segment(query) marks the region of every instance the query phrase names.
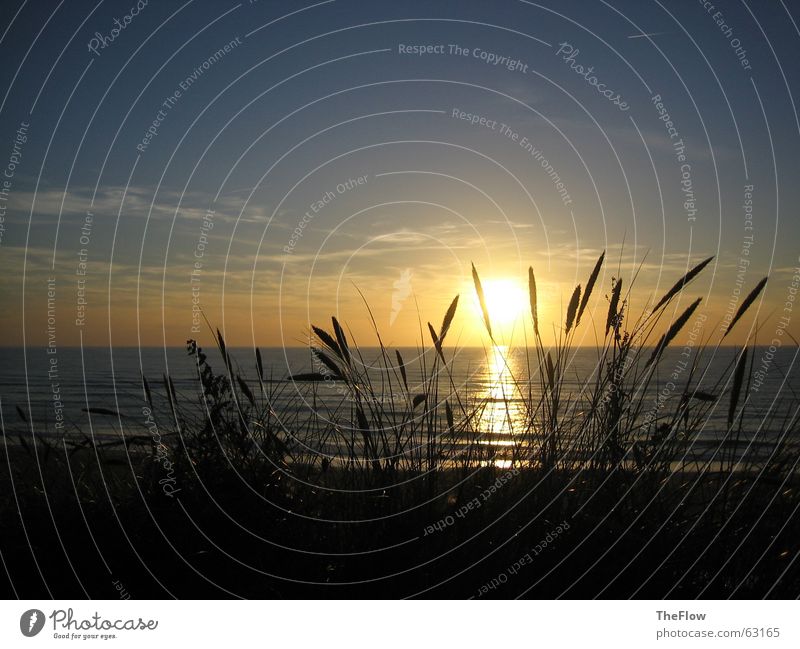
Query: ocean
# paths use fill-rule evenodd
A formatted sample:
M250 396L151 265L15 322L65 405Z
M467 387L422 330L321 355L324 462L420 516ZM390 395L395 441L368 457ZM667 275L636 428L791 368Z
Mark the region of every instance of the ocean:
M0 348L0 395L5 433L34 432L39 435L68 434L89 434L100 438L147 434L146 405L141 377L147 378L157 403L166 404L163 376L170 375L182 405L197 403L197 412L202 412L196 363L183 348L59 348L54 355L44 348L14 348ZM452 385L465 401L485 403L478 425L482 432L500 437L513 436L514 422L524 417L523 396L514 386L521 384L535 395L540 388L537 377L526 387L527 365L524 350L462 348L450 362ZM749 353L754 372L764 371L760 383L745 383L740 403L747 399L743 430L768 435L779 431L787 415L798 409L800 386L796 349L759 347ZM307 382L294 383L289 376L313 370L310 350L302 348L263 348L264 373L276 391L275 410L290 413L294 421L312 421L314 413L341 402L346 393L340 383L324 381L313 386ZM736 357L735 348L718 348L699 389L722 394L699 435L715 440L726 427L730 386L714 386ZM666 413L680 398L688 371L684 370L671 389L670 374L680 368L682 358L678 350L666 350L657 375L645 395L646 409ZM598 349L576 348L564 373L564 397L576 397L581 387L578 378L591 375L596 369ZM421 381L421 363L433 363L431 349L419 358L415 348L401 348L412 394L425 392ZM234 348L229 350L236 365L252 386L256 386L256 363L253 349ZM379 387L386 377L372 370L374 384L384 402L406 403L395 373L393 393ZM216 373L225 371L217 350L205 350ZM366 366L379 357L379 349L361 349ZM450 378L442 378L442 386L450 386Z

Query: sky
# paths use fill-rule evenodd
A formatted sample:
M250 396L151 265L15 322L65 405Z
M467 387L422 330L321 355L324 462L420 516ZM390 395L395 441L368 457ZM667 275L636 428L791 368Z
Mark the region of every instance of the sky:
M665 324L700 296L705 338L717 342L725 322L763 276L770 281L728 342L800 338L800 314L793 311L800 252L797 89L798 9L787 3L660 1L534 2L521 1L368 2L352 0L157 3L128 1L91 3L2 3L0 111L0 321L4 345L182 345L189 337L208 341L211 327L223 330L230 345L305 346L310 323L327 325L335 314L362 345L375 344L372 319L386 344L415 345L427 320L438 325L451 299L460 294L460 306L450 338L464 345L486 343L472 284L471 263L483 279L500 340L520 342L528 329L527 268L535 271L545 339L558 336L573 287L585 281L603 250L606 260L575 344L592 345L602 341L612 277L623 279L631 317L643 312L694 264L713 255L712 264L669 305Z

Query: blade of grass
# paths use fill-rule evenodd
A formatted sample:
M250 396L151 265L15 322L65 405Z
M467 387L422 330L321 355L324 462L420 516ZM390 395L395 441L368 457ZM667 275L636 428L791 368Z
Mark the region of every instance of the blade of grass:
M533 321L534 331L536 336L539 336L538 317L537 290L534 272L532 267L529 267L529 297L531 313Z
M661 307L665 305L676 295L681 291L683 287L693 280L715 257L711 256L698 264L689 271L679 280L672 287L659 301L653 309L652 312L656 311Z
M316 358L332 372L337 379L344 380L343 373L333 360L328 357L325 353L318 349L312 347L312 352Z
M747 348L744 348L737 363L734 374L728 413L728 427L730 428L733 423L740 395L744 377L747 357Z
M340 358L343 358L341 349L336 340L327 332L322 328L312 325L312 330L324 345L328 347L334 354Z
M611 327L616 325L619 301L622 287L622 279L620 278L616 280L612 289L612 293L610 301L605 330L605 335L607 335Z
M659 341L645 366L646 367L650 366L655 360L660 357L662 353L683 327L701 302L702 298L698 298L675 320Z
M457 308L459 299L459 295L456 295L445 313L439 335L440 344L443 342L448 332L455 315Z
M574 290L568 305L565 327L565 332L568 334L574 322L580 299L581 290L581 286L579 283Z
M401 355L399 350L395 350L396 352L396 356L398 363L401 375L406 391L408 391L408 384L407 377L404 360Z
M581 317L588 303L588 301L591 295L605 257L605 249L598 259L592 272L587 282L585 290L580 305L577 316L576 326L580 324Z
M336 338L338 342L338 346L340 350L340 356L347 366L350 364L350 353L346 337L343 330L335 316L331 318Z
M473 262L472 267L472 276L482 312L485 326L491 339L492 337L492 333L488 310L486 304L484 293L480 279Z
M768 277L764 277L748 295L743 301L727 328L723 337L724 338L729 334L733 327L744 314L751 305L767 283Z

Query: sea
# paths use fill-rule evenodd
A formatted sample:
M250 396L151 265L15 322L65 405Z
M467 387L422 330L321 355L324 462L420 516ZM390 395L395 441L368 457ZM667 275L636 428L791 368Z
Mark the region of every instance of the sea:
M202 413L197 362L183 347L58 348L54 354L45 347L0 347L0 405L3 432L11 444L21 435L87 435L100 440L147 434L149 412L142 377L147 379L157 409L168 407L164 377L170 377L182 407L191 407ZM440 398L447 391L456 391L465 403L483 404L477 426L489 436L509 440L525 415L523 400L541 390L534 354L523 349L489 348L465 348L447 351L448 371L440 377ZM742 428L747 434L764 439L775 438L795 416L800 406L800 375L797 348L754 347L748 350L748 371L738 404L743 405ZM325 421L314 415L332 412L349 394L339 381L326 380L318 382L296 381L291 377L321 369L308 348L261 348L262 366L266 384L274 397L273 408L295 422ZM400 348L410 388L404 391L394 350L389 358L394 367L390 377L378 369L381 350L363 347L354 362L368 369L378 398L396 408L408 408L408 397L427 392L422 380L423 367L433 368L435 351L429 349L423 353L413 348ZM705 373L694 376L691 387L718 396L698 436L713 444L727 429L731 386L719 380L730 371L740 349L729 347L706 350ZM665 350L656 374L643 397L643 413L666 413L680 400L689 372L680 350ZM563 371L562 401L580 409L582 378L597 372L599 349L583 347L572 350ZM234 348L228 350L238 374L244 376L254 395L259 393L254 349ZM207 349L208 362L217 374L225 371L219 350Z

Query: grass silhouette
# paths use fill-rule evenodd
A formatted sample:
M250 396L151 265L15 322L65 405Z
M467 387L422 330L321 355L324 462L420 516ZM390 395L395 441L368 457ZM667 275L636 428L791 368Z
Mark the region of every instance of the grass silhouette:
M603 340L592 373L569 381L576 337L596 289L605 251L594 265L583 290L576 286L553 345L545 346L540 335L535 273L528 269L532 342L520 351L525 360L512 369L507 350L499 356L507 379L502 396L483 395L462 385L452 365L459 347L447 345L460 300L454 297L438 330L428 321L429 344L422 341L412 360L385 346L369 309L378 348L368 353L335 316L329 328L311 326L311 370L276 378L266 372L260 350L254 350L254 377L238 365L219 330L214 334L217 367L194 339L186 345L196 369L199 395L179 394L168 375L156 390L143 378L144 405L151 433L102 444L88 435L57 439L6 431L3 512L12 523L2 547L4 559L34 555L39 576L21 596L100 596L111 587L97 560L103 542L116 544L109 569L135 596L376 597L397 596L661 597L796 596L800 586L795 560L798 555L797 404L769 412L760 430L745 430L756 341L732 351L708 340L692 346L680 372L667 350L681 343L701 301L696 299L675 318L667 309L712 260L699 262L638 319L629 320L631 288L612 280ZM489 592L482 587L548 536L554 539L518 577ZM507 420L506 446L495 443L485 424L511 396L519 396L520 412ZM486 354L494 354L491 319L478 269L472 265L472 275L489 343ZM697 446L721 408L728 422L710 448ZM742 304L723 336L741 321L766 282L764 278ZM651 403L654 392L661 394L663 376L673 376L669 398ZM720 353L732 357L722 372L709 370ZM64 576L64 556L72 560L73 574ZM118 412L94 408L95 416L118 416Z

